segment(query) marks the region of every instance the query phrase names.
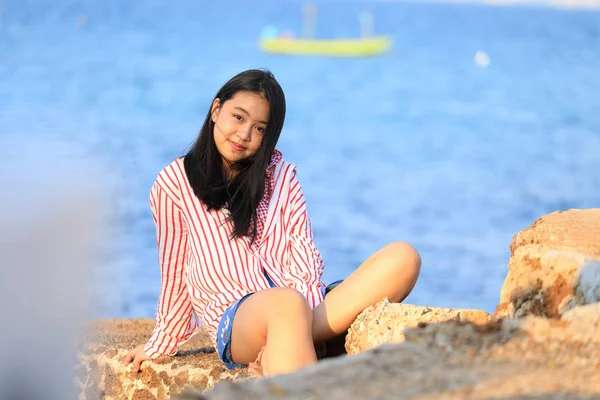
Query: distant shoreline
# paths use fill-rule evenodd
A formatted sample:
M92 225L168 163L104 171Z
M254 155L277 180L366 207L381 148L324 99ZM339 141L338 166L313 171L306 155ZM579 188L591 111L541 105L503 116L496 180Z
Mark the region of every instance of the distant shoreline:
M399 3L403 2L408 3L427 3L450 4L463 5L467 4L497 6L517 6L530 7L551 8L560 9L583 10L600 10L600 0L374 0L375 2L386 3Z
M535 6L540 6L553 8L572 9L600 9L600 0L481 0L480 3L492 5L512 5Z

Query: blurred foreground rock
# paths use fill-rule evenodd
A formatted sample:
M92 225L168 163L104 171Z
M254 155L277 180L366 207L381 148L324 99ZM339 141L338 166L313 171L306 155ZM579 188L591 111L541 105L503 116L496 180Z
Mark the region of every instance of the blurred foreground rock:
M349 356L329 359L290 375L257 380L249 379L248 370L227 371L218 360L202 332L185 345L183 356L169 357L148 364L140 374L120 366L119 361L129 348L144 341L152 330L153 320L117 320L96 322L90 326L90 335L79 373L83 399L154 399L173 398L205 400L238 399L324 400L349 399L600 399L600 261L600 209L551 213L513 237L508 275L502 288L500 303L493 318L484 311L451 309L390 303L385 299L361 313L350 329L345 341Z
M381 400L424 399L600 399L600 331L598 325L582 320L568 322L531 316L521 320L507 319L483 325L454 321L405 329L405 342L398 344L385 344L369 351L348 357L328 360L290 375L264 379L252 382L220 383L207 393L189 394L180 398L187 400L263 399L310 400L377 399Z

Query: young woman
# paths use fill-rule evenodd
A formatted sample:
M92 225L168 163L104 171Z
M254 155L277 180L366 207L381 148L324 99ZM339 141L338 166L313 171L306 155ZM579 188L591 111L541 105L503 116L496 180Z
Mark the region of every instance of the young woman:
M178 346L190 338L198 328L196 314L215 344L220 359L231 369L249 364L260 376L289 373L317 361L316 348L326 341L344 333L362 310L386 297L395 302L403 301L415 284L420 270L420 256L414 248L403 242L393 243L375 252L352 274L324 297L325 286L321 281L323 262L315 244L303 194L293 165L287 163L275 148L283 126L286 110L284 93L272 74L262 70L248 70L232 78L216 94L195 144L185 156L174 161L160 172L151 190L150 203L156 227L162 280L155 328L148 342L132 350L124 359L125 366L132 362L137 371L143 361L176 353Z

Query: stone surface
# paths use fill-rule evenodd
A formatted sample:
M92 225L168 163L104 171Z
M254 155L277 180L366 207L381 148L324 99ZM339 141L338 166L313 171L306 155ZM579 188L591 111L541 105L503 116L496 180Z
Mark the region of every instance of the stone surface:
M399 343L405 341L404 328L413 328L425 323L452 321L468 321L478 324L484 324L490 321L491 317L487 312L479 310L471 310L431 307L392 303L386 299L373 306L367 308L360 314L350 328L346 337L346 351L350 355L365 351L385 343Z
M324 361L293 374L247 382L219 383L207 393L188 393L180 399L212 400L237 399L243 400L274 399L283 400L412 399L600 399L600 349L598 324L588 323L584 334L579 334L582 326L578 323L534 317L528 317L521 320L509 319L478 325L467 322L452 321L405 329L405 342L398 344L386 344L356 355Z
M581 306L576 307L568 311L562 315L562 320L573 321L585 321L592 324L600 325L600 301L592 304Z
M563 313L578 305L589 304L600 300L600 261L580 253L563 249L559 250L548 248L544 245L530 245L518 247L509 262L509 271L502 287L500 297L500 301L494 315L498 317L521 317L529 314L554 318L560 317Z
M508 266L509 270L501 291L499 304L494 314L497 318L534 315L557 318L569 310L579 305L591 304L600 300L600 209L587 209L552 213L537 220L528 228L516 234L511 245L511 258Z
M518 247L535 244L545 244L549 248L570 250L587 256L591 258L600 258L600 208L593 209L574 209L567 211L557 211L544 216L535 221L530 227L519 232L514 236L510 248L512 256Z
M80 362L77 372L77 383L81 389L80 400L99 400L126 399L149 400L170 398L188 388L199 390L210 389L217 381L247 379L251 376L247 369L228 371L218 358L207 335L202 331L193 336L191 340L182 346L178 355L171 357L162 357L152 361L143 363L141 372L134 372L131 365L124 367L121 361L128 351L147 340L154 326L154 321L146 319L114 320L91 321L88 325L86 340L80 351Z

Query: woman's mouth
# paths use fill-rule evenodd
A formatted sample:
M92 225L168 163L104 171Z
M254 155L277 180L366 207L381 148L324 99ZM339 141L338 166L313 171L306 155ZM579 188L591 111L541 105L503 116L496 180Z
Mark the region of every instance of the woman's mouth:
M240 152L245 150L246 148L243 146L237 144L231 141L229 141L229 143L231 147L234 151L236 151Z

